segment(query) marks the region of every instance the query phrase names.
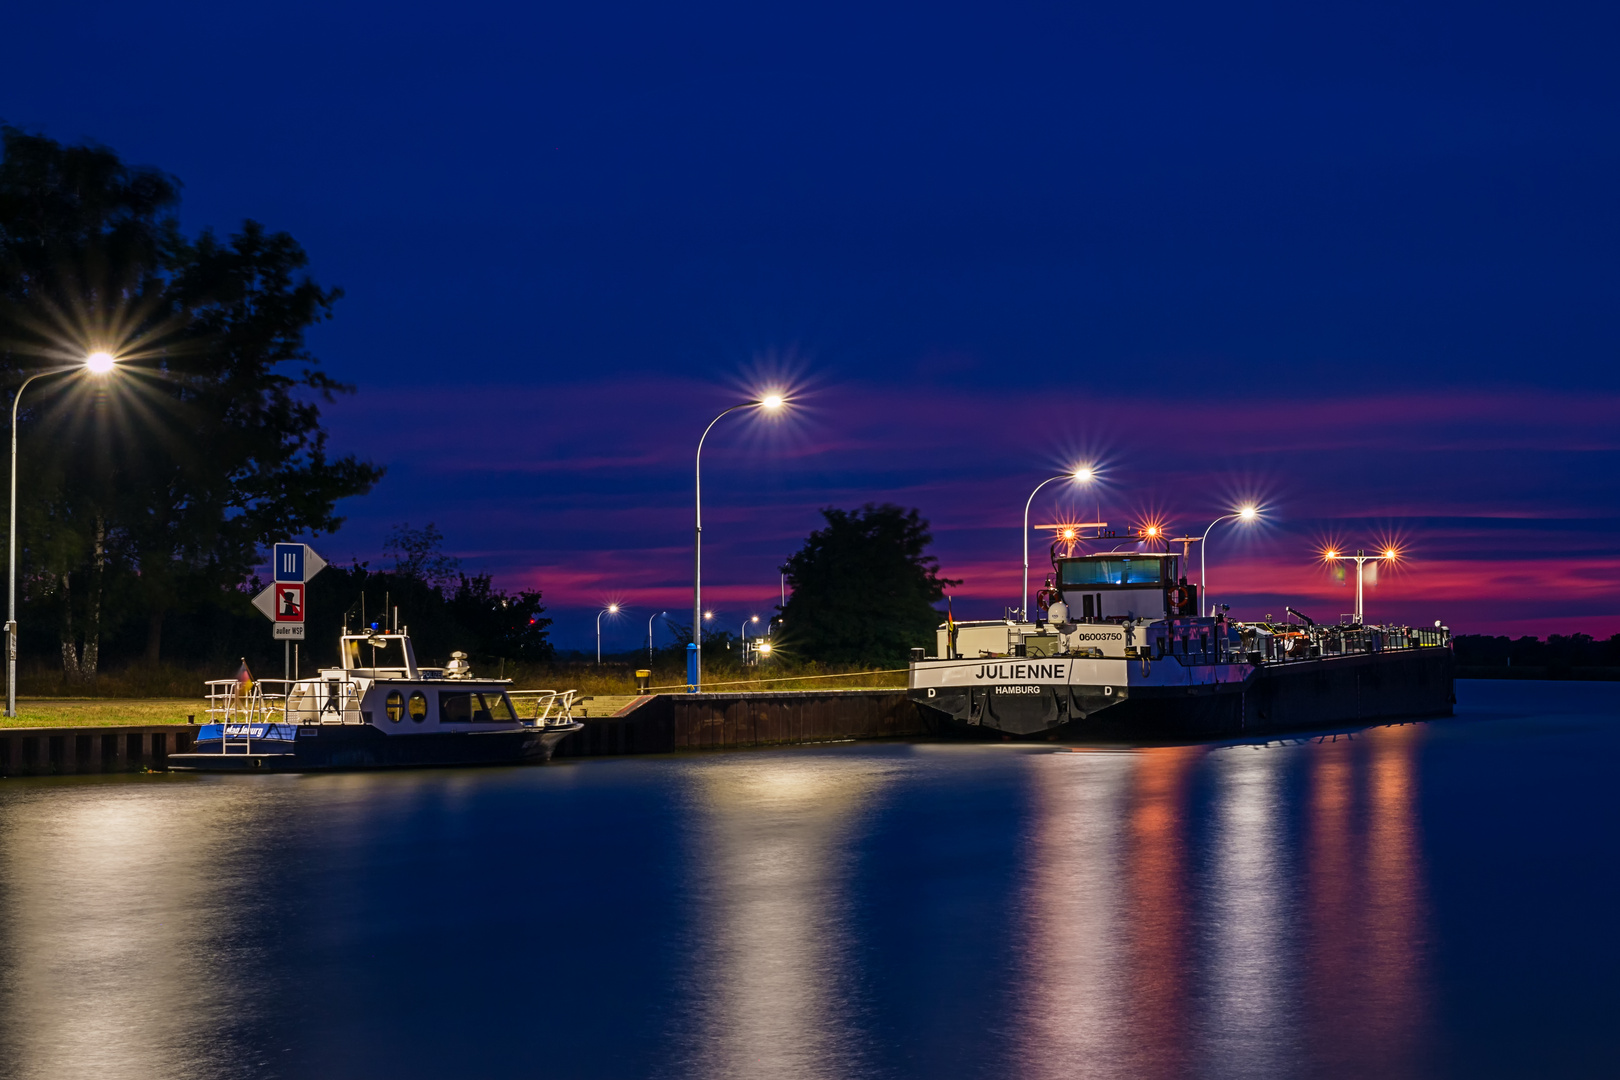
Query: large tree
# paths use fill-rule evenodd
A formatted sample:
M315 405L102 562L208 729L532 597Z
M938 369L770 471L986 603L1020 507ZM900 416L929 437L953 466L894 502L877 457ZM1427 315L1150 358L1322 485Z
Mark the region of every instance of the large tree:
M932 539L927 521L914 509L870 503L856 510L823 509L826 526L812 533L803 547L780 567L793 591L782 611L782 643L799 655L825 663L903 665L910 648L928 646L943 615L933 606L941 601L946 588L962 583L938 576L938 560L926 552Z
M179 184L157 170L128 167L105 147L67 146L5 126L0 140L0 376L18 385L33 372L69 363L98 347L120 356L119 372L93 390L80 375L37 382L23 402L20 541L33 602L59 610L64 666L69 677L93 676L109 578L120 581L127 614L146 617L148 661L158 661L165 614L199 605L243 602L239 589L266 544L284 536L335 530L337 500L369 491L383 471L352 456L329 456L319 405L353 389L326 376L304 342L307 329L328 317L341 292L319 286L306 272L308 257L293 238L250 221L224 240L207 231L190 240L177 227Z

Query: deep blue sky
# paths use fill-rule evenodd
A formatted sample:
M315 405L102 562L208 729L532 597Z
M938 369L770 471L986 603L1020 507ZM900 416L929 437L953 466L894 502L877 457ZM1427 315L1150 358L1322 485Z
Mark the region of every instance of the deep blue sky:
M467 565L546 590L563 645L588 645L590 609L614 595L642 614L617 626L609 645L634 642L652 609L689 607L690 452L704 424L749 384L784 375L804 390L795 420L771 432L728 419L706 454L706 577L729 621L770 610L777 564L817 522L816 507L893 498L933 519L946 572L965 579L957 614L994 614L1017 599L1018 515L1031 485L1080 456L1104 466L1103 516L1121 524L1155 511L1193 529L1251 493L1272 511L1266 530L1209 552L1239 614L1262 614L1300 596L1331 616L1345 594L1311 562L1316 542L1400 537L1412 559L1378 587L1370 612L1502 632L1620 631L1617 315L1620 241L1619 18L1613 5L1097 6L720 6L149 3L9 6L0 16L0 118L63 140L93 139L184 181L186 227L231 229L248 215L298 237L318 279L348 293L314 343L332 371L361 390L332 412L335 443L390 465L390 477L319 550L373 559L391 522L436 520Z

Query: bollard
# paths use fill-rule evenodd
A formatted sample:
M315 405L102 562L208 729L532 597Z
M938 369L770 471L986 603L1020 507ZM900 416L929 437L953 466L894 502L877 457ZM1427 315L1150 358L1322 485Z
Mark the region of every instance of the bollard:
M638 669L635 673L637 684L637 690L639 694L646 694L650 686L651 671L647 669Z

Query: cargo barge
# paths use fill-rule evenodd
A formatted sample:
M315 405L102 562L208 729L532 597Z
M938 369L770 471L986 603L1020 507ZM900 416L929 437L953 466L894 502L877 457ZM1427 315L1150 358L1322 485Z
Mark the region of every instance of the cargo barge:
M1452 714L1454 661L1448 629L1368 624L1350 616L1325 626L1290 608L1283 621L1246 622L1229 618L1222 608L1204 615L1199 587L1182 575L1182 555L1147 551L1116 551L1054 559L1054 576L1037 601L1035 617L945 624L939 628L934 657L913 649L907 691L934 733L1022 739L1133 741L1214 739Z

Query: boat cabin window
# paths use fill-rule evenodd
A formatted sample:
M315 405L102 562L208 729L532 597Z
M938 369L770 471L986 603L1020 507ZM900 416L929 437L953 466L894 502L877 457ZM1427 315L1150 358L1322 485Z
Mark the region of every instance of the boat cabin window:
M1164 558L1156 556L1097 558L1061 562L1061 586L1087 586L1158 585L1164 582Z
M404 709L404 702L403 695L398 691L390 691L386 697L385 706L385 713L390 721L397 723L402 720Z
M413 722L420 723L425 721L428 709L426 697L424 693L417 691L411 694L408 705L409 713Z
M515 718L508 700L503 693L439 692L440 723L472 723L511 722Z
M363 669L407 669L403 639L399 638L382 639L380 645L376 646L365 640L349 640L344 643L349 655L349 667Z

